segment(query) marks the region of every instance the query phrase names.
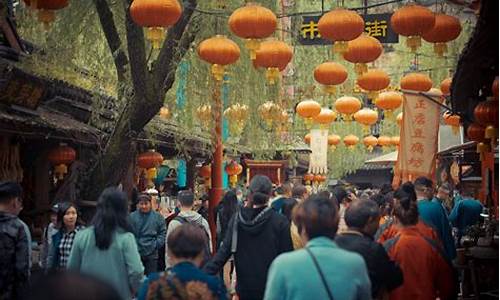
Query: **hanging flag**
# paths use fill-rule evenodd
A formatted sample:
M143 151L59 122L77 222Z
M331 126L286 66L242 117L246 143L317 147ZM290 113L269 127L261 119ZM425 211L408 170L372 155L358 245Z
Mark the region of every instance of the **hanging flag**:
M404 91L403 114L403 124L401 125L400 142L400 148L398 154L398 159L395 166L395 173L393 185L398 186L401 182L412 181L420 176L425 176L429 178L433 178L435 172L436 162L436 157L438 149L438 141L440 110L440 106L424 96L412 91ZM424 93L428 96L438 100L440 95L433 93Z
M310 145L311 151L309 165L309 173L318 174L326 174L328 170L327 165L328 143L328 129L312 129L310 133L311 135L311 141Z

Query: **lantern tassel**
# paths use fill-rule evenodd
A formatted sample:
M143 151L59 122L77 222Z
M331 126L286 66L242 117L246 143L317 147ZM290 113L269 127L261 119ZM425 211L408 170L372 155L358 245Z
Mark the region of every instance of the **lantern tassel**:
M330 148L331 151L335 151L336 150L336 146L335 145L331 145Z
M362 75L368 71L368 66L364 63L356 63L355 66L355 71L358 77Z
M164 32L163 28L159 27L148 27L147 30L146 35L147 39L151 42L152 46L155 50L160 48L160 44L164 37Z
M333 51L334 53L343 54L347 52L348 50L348 43L345 41L335 41L333 47Z
M394 114L392 110L385 110L384 112L384 116L386 120L391 121L395 120L394 119Z
M250 56L251 60L255 60L256 58L256 53L259 49L260 47L260 43L258 40L254 39L246 39L245 42L245 47L250 50Z
M370 146L367 146L368 151L371 153L373 150L374 149L373 146L369 145Z
M44 28L47 32L50 28L51 23L55 21L55 14L53 10L49 10L41 9L38 12L38 20L44 24Z
M482 142L481 142L477 144L476 152L479 153L480 157L480 160L483 161L485 156L484 157L485 153L489 151L489 146L486 144Z
M336 86L334 85L326 85L324 86L323 87L323 91L328 94L331 95L335 94L336 92Z
M485 138L488 139L494 139L497 135L497 129L490 125L486 127L485 132Z
M454 135L458 135L459 133L459 131L460 127L458 126L451 126L452 128L452 132Z
M221 81L223 80L224 72L224 67L223 65L213 64L211 68L211 70L212 74L217 81Z
M151 169L147 169L146 173L146 177L148 180L152 180L152 179L156 178L157 174L156 168L149 168Z
M416 52L416 51L421 45L421 40L420 36L409 36L408 38L407 36L406 43L407 47L409 47L410 48L412 52Z
M313 119L311 118L305 118L304 121L306 128L309 129L312 127L313 123Z
M434 51L439 57L443 57L446 52L447 54L447 44L445 43L435 43L434 46Z
M229 178L231 186L232 187L234 188L236 185L238 179L236 178L239 176L235 175L230 175L230 178Z
M274 85L279 78L280 76L280 72L278 68L267 68L266 73L266 78L269 83L269 84Z

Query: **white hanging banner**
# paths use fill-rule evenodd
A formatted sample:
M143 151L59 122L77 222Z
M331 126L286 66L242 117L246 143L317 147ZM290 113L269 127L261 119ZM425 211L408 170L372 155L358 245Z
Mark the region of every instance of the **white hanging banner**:
M310 145L311 151L309 165L309 173L318 174L326 174L328 171L327 165L328 143L328 129L312 129L310 133L311 135L311 140Z

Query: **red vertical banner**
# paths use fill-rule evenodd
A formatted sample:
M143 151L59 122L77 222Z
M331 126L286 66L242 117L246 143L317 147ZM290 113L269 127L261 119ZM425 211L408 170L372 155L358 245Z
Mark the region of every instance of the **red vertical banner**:
M402 182L411 181L420 176L433 177L436 166L436 157L438 149L439 122L440 114L440 106L424 96L412 91L404 91L403 114L403 122L401 126L400 139L400 146L398 154L398 159L395 166L395 173L393 185L398 185ZM439 95L431 93L426 93L426 95L438 101Z

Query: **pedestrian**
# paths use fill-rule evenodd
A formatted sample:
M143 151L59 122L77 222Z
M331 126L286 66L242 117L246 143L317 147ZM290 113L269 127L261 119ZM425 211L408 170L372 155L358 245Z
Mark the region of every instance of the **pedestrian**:
M238 213L231 219L230 224L221 246L214 257L203 269L210 274L218 274L232 254L234 257L237 281L236 290L240 300L263 299L268 271L270 264L279 254L293 250L290 234L290 225L286 218L267 205L272 194L272 184L268 177L261 175L257 175L252 178L249 187L248 202L246 207L241 208Z
M138 209L129 215L129 221L137 243L142 263L144 266L146 275L157 271L158 265L159 251L165 243L166 233L166 225L165 220L162 215L153 209L152 199L151 195L143 193L138 196Z
M220 202L217 206L215 211L216 221L216 233L217 241L216 248L218 249L227 231L229 224L230 219L234 216L238 209L238 201L236 193L232 190L228 190L224 195Z
M336 200L339 206L339 222L338 231L339 233L345 230L347 230L347 226L345 222L344 215L345 217L345 212L352 200L347 191L344 187L339 186L335 188L334 187L333 193L334 197Z
M34 284L29 290L26 296L22 300L107 300L123 300L119 293L111 286L105 282L88 275L74 272L59 272L45 276L36 282Z
M73 245L75 237L78 231L82 230L84 228L79 218L78 211L76 205L70 202L63 202L58 205L57 222L57 226L58 232L52 236L52 242L49 251L47 261L47 271L57 271L66 269L68 261Z
M175 218L170 221L167 232L167 239L170 234L179 226L183 224L188 223L193 224L202 228L207 236L207 244L204 251L205 259L204 264L209 257L210 256L212 247L211 234L209 226L208 221L204 218L197 212L193 210L194 200L194 193L188 190L184 190L179 192L177 197L180 207L180 212ZM171 266L170 260L168 256L168 241L165 248L167 249L166 256L166 264L167 268Z
M292 198L288 198L284 203L282 207L282 214L287 218L290 223L290 232L292 240L292 242L294 250L296 250L304 247L305 245L302 240L299 233L296 225L293 221L292 217L293 209L298 205L298 201Z
M58 204L54 204L51 208L50 213L50 222L45 228L42 235L42 245L40 255L39 265L42 269L47 270L48 262L48 257L49 249L51 248L53 236L58 232L57 225L57 220Z
M454 285L454 274L451 265L441 247L434 241L422 235L416 225L419 217L419 212L415 190L412 183L408 182L400 187L394 194L394 214L401 228L397 236L385 242L384 246L388 252L389 256L396 261L401 268L403 272L404 281L402 286L392 291L389 296L391 300L423 299L453 299L456 295Z
M275 196L270 202L271 207L277 211L277 212L281 212L283 204L284 204L285 200L290 199L292 196L292 187L290 183L285 183L275 189Z
M457 245L461 247L461 238L465 233L468 227L476 224L480 221L482 212L484 207L479 200L474 199L472 191L468 190L461 186L461 194L457 198L454 206L449 216L449 220L452 226L457 228Z
M132 229L127 219L127 197L123 192L111 187L104 190L99 197L95 216L92 221L92 226L79 232L76 236L68 264L69 269L93 276L109 284L117 290L123 300L132 299L140 284L144 270Z
M277 299L285 300L290 299L340 299L344 300L355 299L371 299L371 293L370 282L365 263L359 254L340 249L333 240L336 234L339 220L337 205L333 199L318 195L314 195L298 205L293 214L293 218L306 245L303 249L280 255L273 261L268 275L264 299L270 300Z
M451 202L451 193L452 189L448 183L444 183L438 187L436 194L432 200L432 202L434 202L440 204L443 208L447 216L449 215L453 206Z
M142 285L138 295L139 300L200 299L228 299L226 288L224 284L218 277L209 275L205 273L199 268L204 258L204 249L207 242L206 234L202 228L193 224L185 223L175 228L169 235L167 239L168 246L168 255L173 266L165 272L151 274Z
M22 208L22 199L21 201L22 189L18 183L5 181L0 183L0 279L0 300L18 299L28 286L30 274L29 265L29 251L30 247L25 229L18 216Z
M358 253L364 258L368 271L371 283L372 295L373 299L383 299L385 292L389 292L399 286L403 283L403 278L401 270L389 257L383 247L378 243L374 241L373 237L378 228L381 214L377 203L371 200L361 200L351 204L347 209L345 215L345 221L349 229L336 236L335 241L338 246L346 250Z
M415 181L414 185L418 203L418 212L420 217L424 223L431 227L436 231L443 246L448 259L451 261L456 257L455 243L452 234L452 232L448 218L442 206L438 203L432 201L434 194L433 182L429 179L425 177L418 177Z
M209 207L209 196L205 194L206 195L201 196L199 202L199 206L197 210L197 211L208 223Z

